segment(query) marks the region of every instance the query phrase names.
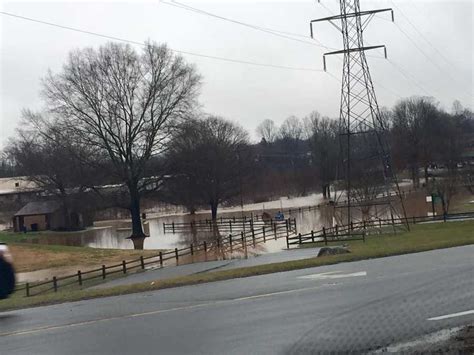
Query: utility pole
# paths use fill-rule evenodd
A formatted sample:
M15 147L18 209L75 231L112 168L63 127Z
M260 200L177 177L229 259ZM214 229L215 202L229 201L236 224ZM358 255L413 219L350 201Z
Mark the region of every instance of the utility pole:
M368 221L395 215L400 215L396 210L391 193L394 189L399 199L399 210L405 218L405 210L397 179L393 171L388 143L385 138L385 124L379 108L365 52L370 50L383 49L386 58L387 52L385 45L364 46L363 32L376 14L390 12L394 22L394 14L392 8L364 11L360 10L360 0L340 0L340 14L310 21L310 27L311 37L314 37L313 24L320 22L329 22L341 32L343 40L343 49L323 54L323 67L327 71L326 56L343 54L342 82L339 127L340 154L337 178L344 181L344 191L336 197L334 217L337 223L345 223L349 225L357 220Z

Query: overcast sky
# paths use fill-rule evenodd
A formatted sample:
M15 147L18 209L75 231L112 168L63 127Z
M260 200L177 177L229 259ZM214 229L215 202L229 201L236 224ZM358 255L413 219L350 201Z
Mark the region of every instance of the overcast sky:
M328 74L322 71L322 52L327 51L308 38L296 36L297 41L281 37L166 4L162 1L128 2L99 1L95 2L42 2L0 1L2 11L116 37L142 42L148 39L161 43L167 43L172 49L271 65L315 70L296 70L234 63L189 55L185 55L186 59L196 64L204 79L200 99L205 112L221 115L238 122L252 133L260 121L269 117L279 124L290 115L302 117L315 109L322 114L338 118L341 83L329 74L341 79L341 61L335 57L328 58ZM387 14L374 19L365 32L366 45L386 44L390 60L383 60L381 52L370 52L369 64L380 106L392 107L400 98L413 95L434 96L445 109L450 110L455 99L459 99L464 106L473 108L473 0L446 1L418 0L369 1L361 0L362 9L394 7L396 23L391 23ZM59 72L70 50L90 46L99 47L106 39L0 15L1 44L0 61L1 88L0 97L0 148L13 133L20 120L21 108L41 109L42 103L39 95L40 81L48 69ZM338 12L338 0L321 0L323 6L314 1L216 1L212 2L179 0L183 3L211 13L259 26L306 36L309 31L309 20L329 16ZM317 39L326 46L337 48L342 47L342 39L336 29L327 23L315 26Z

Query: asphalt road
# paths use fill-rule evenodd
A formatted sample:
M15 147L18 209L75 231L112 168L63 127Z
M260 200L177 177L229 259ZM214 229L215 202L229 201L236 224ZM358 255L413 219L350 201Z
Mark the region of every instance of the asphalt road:
M474 245L422 253L356 262L164 290L9 312L0 314L0 353L5 354L255 354L287 354L342 352L365 353L384 346L409 340L433 332L474 322L474 301Z
M210 271L225 270L274 263L297 260L305 259L317 256L320 248L307 248L305 249L295 249L249 257L248 259L239 259L223 260L204 262L200 262L176 266L171 266L163 268L158 267L152 268L143 272L135 274L131 274L118 279L112 280L91 288L107 288L122 285L127 285L144 282L150 282L156 280L172 278Z

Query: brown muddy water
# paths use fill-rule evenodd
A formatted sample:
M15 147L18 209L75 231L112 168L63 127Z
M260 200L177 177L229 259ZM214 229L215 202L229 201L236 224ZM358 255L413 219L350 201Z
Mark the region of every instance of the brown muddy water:
M32 243L90 247L97 248L122 249L133 249L132 243L127 237L131 235L130 220L114 220L112 221L101 221L95 222L95 227L82 231L65 233L59 232L44 233L30 240ZM200 213L195 215L177 215L148 219L143 222L144 231L149 237L145 239L144 249L170 249L186 247L192 243L196 244L213 239L212 231L202 231L194 232L188 231L164 232L163 224L180 223L188 223L192 221L199 221L210 219L210 214ZM323 226L321 209L301 210L296 209L290 213L286 212L284 217L295 219L298 232L304 233L319 229ZM282 238L275 241L270 236L262 252L271 252L280 250L286 247L286 240ZM261 214L261 211L232 212L219 214L219 218L245 217L250 218L256 214ZM228 237L230 230L226 229L219 232L222 237ZM277 210L266 210L272 217L279 211ZM241 234L239 229L236 234Z
M91 247L96 248L123 249L133 249L132 243L127 237L131 235L130 221L124 220L114 220L110 221L96 221L94 227L83 231L66 233L54 232L43 234L32 240L33 243ZM210 218L210 214L203 213L192 215L175 215L148 219L143 222L144 231L149 237L145 239L144 249L170 249L188 247L191 243L196 244L213 239L213 233L209 231L201 231L193 233L189 231L164 232L163 223L188 223L192 221L201 221ZM295 219L298 233L309 233L312 229L316 231L331 225L332 208L325 206L308 209L309 207L293 208L290 213L286 209L284 217ZM428 207L424 201L424 194L412 194L406 204L408 216L419 215L425 215ZM261 253L278 251L286 248L285 238L274 240L270 237L262 249ZM219 218L245 217L249 218L263 212L262 209L253 211L227 212L219 214ZM264 212L268 212L273 217L279 209L269 209ZM230 231L226 230L220 233L222 237L227 237Z

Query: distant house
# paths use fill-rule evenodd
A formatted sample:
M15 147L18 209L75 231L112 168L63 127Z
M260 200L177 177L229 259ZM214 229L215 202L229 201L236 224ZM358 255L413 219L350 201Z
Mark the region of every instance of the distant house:
M27 177L23 176L17 177L0 178L0 203L5 203L19 201L27 202L29 200L35 198L43 192L43 190L37 186L34 182L30 181Z
M50 201L43 201L29 202L14 215L13 222L15 232L28 231L55 230L62 229L69 227L77 228L81 226L82 222L80 217L81 216L74 212L70 214L71 224L70 226L67 225L64 212L60 203L51 199Z

